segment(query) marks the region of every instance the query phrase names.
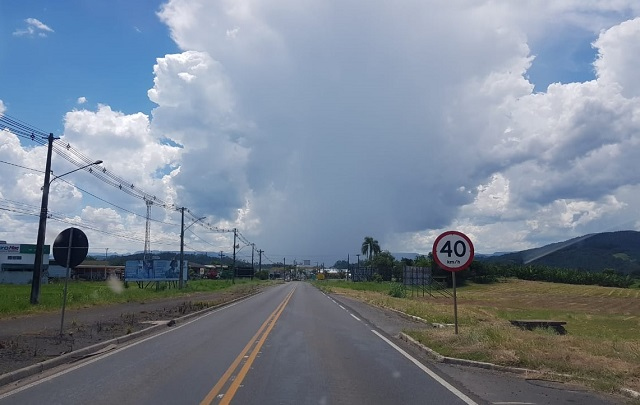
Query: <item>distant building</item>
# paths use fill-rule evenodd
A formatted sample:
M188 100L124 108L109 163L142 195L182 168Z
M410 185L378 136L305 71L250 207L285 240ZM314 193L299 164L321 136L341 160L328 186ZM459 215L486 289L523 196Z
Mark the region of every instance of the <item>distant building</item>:
M36 245L30 244L0 243L0 284L31 284L33 277L33 270L34 266ZM48 272L50 245L44 245L43 254L43 260L42 283L47 283L48 279Z

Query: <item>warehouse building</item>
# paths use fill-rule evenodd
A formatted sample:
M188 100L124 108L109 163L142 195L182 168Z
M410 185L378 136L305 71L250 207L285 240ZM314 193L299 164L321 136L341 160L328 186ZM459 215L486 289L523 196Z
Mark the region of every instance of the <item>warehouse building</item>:
M36 245L32 244L23 244L7 243L4 241L0 241L0 284L29 284L32 282ZM49 263L50 245L44 245L43 254L43 260L42 283L47 283L48 279L47 271Z

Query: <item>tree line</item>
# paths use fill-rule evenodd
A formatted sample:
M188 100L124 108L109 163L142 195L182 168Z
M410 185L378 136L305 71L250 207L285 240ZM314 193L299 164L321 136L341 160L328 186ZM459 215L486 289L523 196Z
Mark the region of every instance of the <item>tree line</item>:
M586 285L595 285L611 287L628 288L638 281L637 277L610 269L604 269L600 272L588 272L575 269L554 267L545 265L489 262L474 260L469 269L456 273L456 280L458 284L464 284L466 280L478 283L493 283L502 278L516 278L524 280ZM432 259L432 255L419 255L414 259L404 258L397 260L389 251L381 249L379 243L373 237L367 236L362 243L361 252L367 258L358 265L366 267L371 267L374 271L374 279L380 281L402 281L404 266L426 267L431 268L433 277L444 279L451 284L451 273L439 268ZM344 268L344 261L340 261L339 266ZM351 269L355 265L351 264Z

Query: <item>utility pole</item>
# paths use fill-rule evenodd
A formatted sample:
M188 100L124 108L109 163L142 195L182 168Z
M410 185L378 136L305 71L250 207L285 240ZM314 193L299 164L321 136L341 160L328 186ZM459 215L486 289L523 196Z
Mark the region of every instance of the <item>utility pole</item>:
M109 248L105 248L105 261L108 261L108 252Z
M356 254L357 258L357 267L359 270L360 262L360 254Z
M222 267L223 255L223 251L220 251L220 263Z
M48 201L50 181L51 166L52 146L55 139L51 132L48 137L48 146L42 197L36 246L35 255L30 302L32 304L38 304L39 302L41 281L44 244L45 243L46 225L48 206Z
M252 265L252 270L254 266L254 257L255 245L254 243L250 244L252 245L252 257L251 261Z
M236 270L236 246L237 232L237 228L234 228L233 231L234 235L233 246L233 276L232 283L235 284Z
M184 264L184 215L185 207L181 207L179 210L181 211L181 228L180 259L180 263L179 267L180 271L179 278L179 289L182 289L184 284L183 268Z
M283 280L285 279L286 267L286 258L287 257L283 258Z
M263 251L261 248L259 251L258 249L259 257L259 271L261 271L262 255Z

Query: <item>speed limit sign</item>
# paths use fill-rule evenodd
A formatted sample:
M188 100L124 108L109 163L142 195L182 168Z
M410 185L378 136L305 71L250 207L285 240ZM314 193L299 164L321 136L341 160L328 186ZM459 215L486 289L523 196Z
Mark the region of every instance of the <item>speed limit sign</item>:
M468 268L474 257L474 248L470 239L463 233L456 231L447 231L438 236L434 242L432 254L435 261L441 268L448 271L455 272Z

